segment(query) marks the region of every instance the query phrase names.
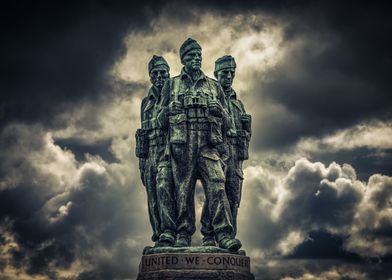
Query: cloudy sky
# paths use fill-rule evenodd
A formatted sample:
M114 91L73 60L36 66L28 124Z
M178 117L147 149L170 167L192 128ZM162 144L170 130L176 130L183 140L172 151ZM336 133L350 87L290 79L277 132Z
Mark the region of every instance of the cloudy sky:
M307 280L316 279L392 279L392 271L386 267L392 264L392 147L391 48L392 20L386 7L355 2L311 1L261 3L261 1L192 1L192 5L183 2L146 0L137 3L130 1L113 3L88 1L77 3L56 1L25 3L1 7L0 147L0 279L38 280L135 279L143 247L151 244L145 191L140 181L134 150L134 132L140 126L139 113L140 103L150 85L146 66L153 54L163 55L169 61L172 77L181 70L178 52L181 43L189 37L196 38L203 48L203 71L212 77L215 59L226 54L234 55L238 66L234 86L253 120L250 160L244 166L245 179L242 202L239 213L239 237L252 261L252 269L257 279ZM194 244L200 243L200 233L194 235ZM197 205L202 206L202 196L197 196Z

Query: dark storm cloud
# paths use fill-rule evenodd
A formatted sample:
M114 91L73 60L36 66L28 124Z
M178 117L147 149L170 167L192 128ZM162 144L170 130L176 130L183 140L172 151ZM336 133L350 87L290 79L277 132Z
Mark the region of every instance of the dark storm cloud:
M296 162L282 182L261 168L250 167L245 171L246 183L244 187L244 199L248 202L240 207L240 233L246 248L258 249L266 256L262 258L253 257L256 274L263 279L281 279L284 275L306 280L306 273L314 275L314 279L328 279L325 274L335 275L335 280L347 274L352 274L350 279L385 279L389 273L387 269L392 251L391 240L390 206L387 201L391 199L391 177L378 175L373 175L366 184L357 180L355 170L349 165L332 164L327 167L318 162L313 163L303 159ZM241 215L242 211L246 211L246 220L252 220L251 224L244 221ZM355 272L360 272L364 277L355 276ZM328 273L334 269L339 271Z
M392 176L392 152L390 149L386 149L381 152L378 150L364 147L354 149L338 151L331 153L327 150L323 150L321 149L315 152L313 152L310 158L312 161L329 162L335 161L339 164L350 162L351 165L355 168L357 175L360 180L367 181L370 176L376 173L380 173L382 174Z
M254 84L253 92L263 92L261 102L278 104L286 110L286 116L271 112L268 123L254 129L263 132L254 147L271 147L280 148L295 143L300 137L311 136L319 136L338 128L343 128L368 119L391 119L392 100L390 96L390 70L392 66L390 33L392 32L392 21L387 10L378 4L337 5L332 2L315 2L315 3L293 8L292 13L282 17L287 23L283 45L300 44L290 51L282 64L269 73L270 79Z
M387 109L389 105L386 88L391 61L389 53L388 35L391 27L388 15L380 7L359 5L345 6L318 2L290 4L286 1L268 4L255 1L247 1L241 4L237 1L194 1L186 5L176 2L163 3L158 1L103 3L93 2L71 3L48 2L3 8L2 24L6 29L2 45L2 78L1 85L2 97L1 114L2 124L15 120L33 122L37 121L50 122L53 116L71 103L87 98L92 102L111 87L107 70L125 53L124 36L130 31L142 32L148 31L149 25L158 15L164 5L173 10L171 14L180 23L188 24L192 19L186 11L193 9L214 12L230 16L251 10L259 10L289 23L285 31L287 43L301 36L324 34L324 41L332 34L334 42L323 53L312 56L312 50L301 48L287 64L304 69L304 77L297 81L291 81L287 72L293 68L285 64L277 72L276 78L270 83L256 87L300 117L300 122L285 127L286 122L279 120L282 130L275 133L273 119L260 145L285 145L279 141L294 141L299 134L316 134L330 126L336 126L336 119L343 125ZM314 120L308 125L309 118ZM263 26L253 26L257 29Z
M286 254L303 241L308 233L312 231L325 230L338 233L344 236L352 223L359 204L361 202L364 190L362 185L356 181L355 172L349 165L340 166L334 163L327 167L320 163L312 163L303 159L297 161L282 181L275 179L261 170L250 168L245 174L250 182L246 185L249 205L259 205L258 209L247 205L244 207L254 223L244 231L247 240L252 240L252 247L261 247L272 253L279 250Z
M366 280L370 279L379 280L389 279L391 275L389 268L390 262L382 262L378 263L366 262L357 262L345 261L341 259L287 259L283 260L276 260L270 264L267 263L259 272L256 277L256 279L275 280L275 279L286 280L336 280L340 279L349 280Z
M110 91L111 86L108 72L113 64L124 54L126 49L123 40L125 35L132 30L140 32L147 29L152 16L156 16L162 3L158 1L146 1L142 4L130 1L112 2L43 1L39 3L18 3L10 7L2 6L1 24L5 31L2 38L1 55L2 64L0 89L2 97L0 112L1 126L13 120L25 122L42 122L47 123L52 121L53 115L63 111L66 106L87 98L91 102L95 101L106 91Z
M108 3L89 2L61 4L53 1L43 4L24 4L18 7L2 9L2 26L7 28L2 44L0 124L3 128L0 137L0 247L6 255L0 257L0 270L6 278L7 269L11 267L31 275L43 275L60 280L60 270L74 272L76 279L125 279L135 276L142 246L150 243L145 232L150 232L145 209L145 195L140 185L136 161L124 147L135 144L127 139L113 140L113 132L104 133L99 120L107 117L102 115L104 105L112 103L111 94L144 93L145 85L114 81L108 72L126 52L125 37L131 32L147 34L163 7L170 8L170 20L183 25L199 21L197 15L206 11L230 17L245 12L258 12L276 18L284 27L284 39L281 44L290 46L287 60L268 72L268 79L260 81L256 72L249 91L260 94L244 95L247 105L262 101L265 105L278 104L285 113L271 111L262 127L254 126L253 149L269 147L278 148L288 147L302 136L318 136L337 128L344 127L369 118L387 118L390 107L388 76L391 61L387 37L390 33L390 20L381 7L360 5L344 6L328 2L307 2L262 4L257 1L196 1L186 5L178 2ZM247 172L246 182L251 182L245 190L240 212L244 213L241 232L245 247L260 250L268 256L289 255L284 261L291 262L292 266L261 267L259 260L255 257L257 277L270 270L270 280L286 276L301 277L306 271L321 277L342 260L352 260L358 256L371 257L385 256L392 252L390 214L390 178L376 175L366 184L368 196L358 190L355 172L350 166L333 165L329 167L301 160L282 182L266 171L252 179ZM357 154L360 179L389 168L377 155L372 163L366 162L366 150L352 150L338 155L338 163L350 162ZM75 129L74 135L65 133L54 139L50 135L50 130L34 123ZM346 279L357 268L371 279L375 270L362 264L338 273ZM336 258L338 262L320 265L310 258ZM314 154L313 159L329 162L335 159L321 152ZM174 53L173 45L163 43L158 47ZM263 25L255 22L250 27L257 31L263 29ZM14 121L25 122L30 125L6 125ZM101 106L82 107L87 103L97 102ZM384 262L377 273L385 274ZM366 220L354 218L358 211ZM197 13L190 15L187 9L196 9ZM102 137L91 139L94 132ZM81 268L72 267L79 262ZM300 263L301 257L309 260ZM114 123L115 130L121 125Z
M311 231L305 241L296 247L291 255L287 258L312 259L310 258L318 259L340 259L360 261L360 257L356 254L350 253L344 250L343 247L344 238L332 234L325 231Z
M109 165L97 157L91 157L79 162L75 160L74 155L68 150L63 150L49 139L47 133L40 127L16 126L4 128L0 138L2 144L8 143L8 150L0 152L1 166L2 170L9 170L8 176L2 176L0 192L0 222L1 250L7 253L6 264L30 275L45 275L52 279L61 279L58 270L64 269L72 271L72 264L78 260L83 266L85 273L95 275L97 279L112 279L116 277L126 278L135 274L136 264L133 264L133 254L142 252L137 239L145 239L140 230L146 227L146 222L140 220L140 204L129 203L142 193L137 176L129 175L126 179L121 173L121 164ZM17 246L9 247L13 241Z
M66 138L68 139L62 139L56 140L56 144L58 144L61 148L66 149L70 149L74 153L77 160L79 161L85 159L86 154L98 155L106 161L108 162L112 162L116 161L115 157L110 151L110 147L112 143L111 139L108 140L96 141L93 143L84 143L79 139L72 139Z

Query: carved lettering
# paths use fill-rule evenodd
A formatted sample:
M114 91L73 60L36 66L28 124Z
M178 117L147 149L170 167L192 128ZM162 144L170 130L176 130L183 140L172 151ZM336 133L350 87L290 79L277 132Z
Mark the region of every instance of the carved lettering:
M250 267L249 259L247 257L228 255L211 255L207 256L193 255L183 255L185 256L177 255L172 256L164 255L151 255L143 258L142 262L143 270L148 271L155 270L161 268L171 268L184 267L190 266L195 268L197 267L201 269L204 268L212 269L220 267L237 268L243 270L249 269Z
M195 260L195 257L191 256L193 257L185 257L185 259L188 265L189 264L194 264Z

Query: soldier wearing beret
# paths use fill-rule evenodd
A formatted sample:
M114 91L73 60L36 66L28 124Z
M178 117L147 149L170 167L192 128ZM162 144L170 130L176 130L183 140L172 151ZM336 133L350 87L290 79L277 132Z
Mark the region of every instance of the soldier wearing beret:
M229 158L225 161L226 165L226 180L225 184L227 196L230 204L231 213L233 218L234 236L236 235L237 227L237 214L240 203L243 179L243 174L242 165L244 160L248 159L248 149L251 132L251 116L246 113L243 103L239 100L237 95L232 86L233 80L235 76L236 62L232 56L226 55L216 60L214 74L224 91L226 100L225 104L230 118L230 124L226 134L229 151ZM210 216L207 207L205 206L202 213L202 227L201 231L204 236L203 240L208 241L211 234Z
M164 84L170 77L169 72L170 68L165 59L161 56L154 55L148 64L148 68L150 79L152 85L146 97L142 100L141 107L141 129L137 129L136 138L137 142L136 149L136 154L139 159L139 165L142 182L146 188L148 204L149 217L153 232L152 239L156 246L169 246L174 245L175 238L173 233L168 235L166 234L162 235L162 221L160 213L162 207L159 203L157 188L158 164L162 159L165 148L165 141L164 132L158 126L157 117L160 109L161 93Z
M176 246L191 246L191 237L195 231L195 214L194 197L196 180L201 180L208 203L208 209L211 219L211 228L215 238L221 248L237 251L241 246L241 242L233 237L234 231L230 206L225 189L225 178L223 161L217 147L224 142L229 119L224 108L225 97L221 87L216 81L204 75L201 69L202 54L200 44L189 37L182 45L180 49L181 62L184 66L180 74L166 83L162 91L163 100L162 105L162 110L159 116L159 122L162 127L168 129L174 183L176 197L177 219L177 231L178 235Z

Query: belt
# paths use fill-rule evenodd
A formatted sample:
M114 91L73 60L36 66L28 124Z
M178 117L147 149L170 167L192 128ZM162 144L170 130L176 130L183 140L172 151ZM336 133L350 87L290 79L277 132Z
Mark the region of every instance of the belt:
M237 138L238 137L227 137L229 143L232 144L236 145L238 143Z
M152 121L151 120L147 120L142 122L142 128L146 130L151 130L158 129L158 124L156 120Z
M149 139L149 143L148 141L150 147L153 146L158 146L163 145L165 144L164 137L160 136L156 137L152 139Z
M162 134L162 129L160 128L142 128L147 132L145 133L149 134L153 132L157 133L158 135L161 134Z
M204 108L187 108L186 111L188 118L205 118L207 116L206 112Z
M209 124L205 122L200 123L196 122L189 122L188 125L188 129L193 130L209 130Z

